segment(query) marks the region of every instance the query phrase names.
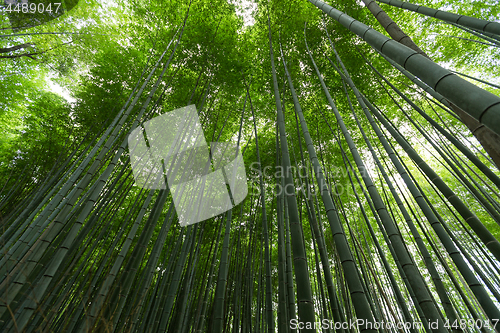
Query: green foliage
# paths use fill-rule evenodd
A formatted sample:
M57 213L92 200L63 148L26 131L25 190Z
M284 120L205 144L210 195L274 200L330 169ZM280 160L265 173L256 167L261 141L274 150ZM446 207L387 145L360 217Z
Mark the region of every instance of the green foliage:
M310 167L309 155L305 153L306 166L301 163L299 144L307 152L302 132L297 130L293 102L285 80L280 47L286 60L317 155L331 190L356 265L381 319L391 319L387 311L377 309L387 305L378 300L388 294L392 307L402 306L395 301L394 287L400 289L412 311L415 304L358 182L347 160L354 162L305 48L304 33L320 71L374 183L433 296L439 299L413 236L409 232L394 198L377 169L353 117L340 76L331 63L337 64L326 33L327 30L357 88L375 104L498 240L500 231L495 221L469 190L452 173L444 161L403 114L394 99L437 143L442 139L431 125L385 85L363 60L367 57L382 75L478 155L482 162L494 168L463 124L425 98L412 83L366 44L305 0L260 1L254 13L255 25L245 26L234 2L195 0L106 2L80 0L71 13L25 31L30 35L14 35L9 27L0 39L0 48L29 43L32 48L4 53L13 58L0 58L0 207L6 252L15 246L31 221L47 221L48 224L33 229L30 240L46 237L57 219L61 229L48 244L29 279L50 279L47 291L30 320L35 327L64 331L75 323L86 323L89 308L98 304L103 281L110 281L95 323L95 331L115 325L117 331L140 330L151 324L151 331L162 325L163 305L172 304L164 331L190 324L191 332L213 326L210 317L214 307L235 330L239 322L247 327L264 327L265 271L263 258L262 204L256 190L259 187L255 136L258 138L263 173L272 267L271 280L274 306L278 303L278 214L281 213L274 190L279 177L276 173L276 105L274 104L267 18L271 23L274 52L292 165ZM233 209L229 238L225 238L222 215L201 223L189 237L174 217L168 222L167 211L173 199L156 209L155 203L161 196L135 187L127 149L113 164L111 161L132 128L158 115L191 104L196 104L207 141L236 141L244 107L241 143L249 183L254 185L245 201ZM498 75L498 48L447 37L447 35L477 39L450 25L403 10L381 6L434 60L465 73ZM348 95L364 130L395 183L407 209L413 210L433 242L422 238L439 270L445 271L431 245L438 247L444 262L452 262L425 217L423 218L351 91ZM454 209L447 207L431 184L392 137L384 130L407 168L453 231L473 253L489 253ZM340 305L347 317L356 316L318 187L309 169L312 190ZM304 169L293 176L316 310L326 291L324 277L315 273L313 235L308 225L306 199L298 189L304 180ZM140 87L169 43L174 41L123 125L116 128L116 140L106 147L97 141L123 108L138 81ZM449 4L443 1L417 2L434 8L445 8L466 15L498 20L500 8L493 2L463 1ZM386 34L360 1L334 1L336 8ZM493 185L447 141L446 143L483 191L499 202ZM135 119L173 50L189 7L185 31L144 115ZM450 276L444 277L459 316L472 317ZM47 90L45 77L54 77L54 81L69 90L73 103ZM394 273L396 287L388 280L375 244L380 244ZM485 256L477 260L490 276L499 268ZM229 261L218 281L223 244ZM174 273L179 264L179 287L170 294ZM58 264L54 277L42 274L49 265ZM96 145L96 153L84 165L81 159ZM67 200L53 212L51 200ZM72 182L80 162L84 172ZM254 108L257 133L254 130L250 108ZM88 177L88 184L81 189L75 185ZM184 254L180 252L187 241L194 241ZM161 228L167 223L173 223L162 237ZM368 222L376 231L373 239L368 232ZM19 56L22 52L39 53L31 57ZM330 306L320 317L330 318ZM111 167L109 177L97 181ZM56 195L67 184L68 193ZM214 243L221 231L220 243L216 249ZM128 292L121 289L126 283L132 287ZM74 237L67 248L64 240ZM366 210L367 222L359 206ZM371 273L368 264L379 273Z

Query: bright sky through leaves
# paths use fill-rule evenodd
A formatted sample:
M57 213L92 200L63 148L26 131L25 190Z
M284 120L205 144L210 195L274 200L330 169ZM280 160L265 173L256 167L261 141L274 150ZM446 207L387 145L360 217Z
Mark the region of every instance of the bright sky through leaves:
M242 16L244 20L244 26L250 26L254 25L255 21L252 12L257 9L257 4L251 1L245 0L235 0L231 2L236 5L236 11L237 15Z

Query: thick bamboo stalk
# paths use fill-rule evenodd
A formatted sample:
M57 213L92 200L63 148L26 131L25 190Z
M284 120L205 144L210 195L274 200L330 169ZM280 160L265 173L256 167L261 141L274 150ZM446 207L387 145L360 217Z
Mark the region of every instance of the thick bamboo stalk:
M500 97L486 91L460 78L421 55L417 52L385 36L364 24L358 21L323 2L318 0L308 0L314 5L331 17L350 30L358 35L375 49L386 55L401 65L406 69L421 79L431 87L471 116L485 126L491 129L495 133L500 134Z
M500 23L485 20L463 15L455 14L450 12L438 10L431 8L397 0L376 0L378 1L392 6L401 8L439 19L447 22L461 25L473 29L493 34L500 36Z
M478 218L455 194L454 192L432 169L412 150L412 156L419 161L419 166L423 169L425 173L429 175L433 182L447 198L468 224L476 233L486 246L499 261L500 259L500 243L491 233ZM411 104L415 108L419 108L404 95L405 100ZM394 89L396 88L391 85Z
M285 197L284 192L280 190L284 187L284 177L282 176L276 178L276 193L278 194L277 201L278 248L278 332L286 332L290 322L287 319L288 312L287 310L286 283L284 246L284 223ZM276 140L276 165L280 165L280 161L279 157L280 153L279 144L279 140ZM276 133L276 137L278 138L278 133Z
M338 217L336 209L326 185L323 170L319 163L313 143L296 93L284 59L283 57L283 62L289 85L292 95L295 109L299 118L302 131L320 191L337 249L342 259L342 264L345 274L349 276L348 281L352 299L357 311L359 318L363 319L365 323L373 321L369 307L369 303L365 296L357 270L355 268L355 264L348 246L347 241ZM332 311L335 314L334 308L336 307L336 296L332 285L327 282ZM338 321L343 319L338 315L333 318ZM325 276L330 280L329 273L325 272ZM324 269L329 269L329 263Z
M419 233L399 196L393 187L392 183L373 148L372 144L366 135L352 106L349 99L349 104L353 116L367 146L375 162L391 192L403 216L405 221L408 226L420 252L424 258L424 262L430 274L436 288L437 293L440 299L449 320L453 322L457 319L456 313L451 305L451 302L446 292L446 289L439 275L432 259ZM355 87L347 71L335 49L334 50L335 54L351 87ZM336 68L339 72L340 75L340 70ZM359 96L359 91L357 95Z
M310 58L327 99L337 119L337 121L348 144L362 178L365 183L377 209L380 218L386 229L392 244L405 272L419 302L428 320L433 322L437 321L439 327L436 331L447 332L442 321L439 313L432 301L432 297L426 290L424 281L420 277L417 269L413 263L399 232L396 228L394 222L388 214L378 191L374 185L360 156L349 132L338 111L309 50L308 51Z
M296 197L289 153L284 118L281 106L276 71L274 61L270 20L268 16L269 43L275 101L277 112L277 120L279 131L279 136L282 155L282 167L284 168L285 182L285 192L290 220L291 242L296 282L297 288L298 318L300 322L305 322L314 323L315 319L314 304L313 305L311 286L305 248L304 244L300 218L298 212ZM305 329L304 332L313 332L313 329Z
M232 217L232 210L229 210L226 215L226 224L221 256L219 270L218 279L215 293L215 297L213 307L213 314L212 331L215 333L222 332L223 327L224 311L223 312L224 307L226 287L228 271L229 251L229 239Z
M493 303L483 286L471 271L459 251L446 232L443 224L434 214L430 209L429 205L423 200L422 193L414 186L414 182L408 178L408 173L404 170L399 161L395 158L393 150L387 147L389 156L392 156L393 161L404 180L407 177L406 183L422 210L428 218L432 226L438 235L441 241L463 275L472 290L488 315L490 319L500 318L500 312ZM398 142L408 154L422 168L429 168L428 172L435 174L433 170L428 167L425 163L411 147L381 115L365 97L364 100L365 103L371 111L391 133L391 134ZM383 138L381 134L378 134L379 138ZM371 123L375 124L372 118Z
M479 159L476 155L475 155L465 146L452 135L444 129L428 115L424 112L417 110L428 121L451 142L475 165L500 189L500 177L483 163ZM439 101L447 106L451 107L450 103L440 94L435 91L396 63L384 56L390 63L416 84ZM366 61L369 65L385 82L389 82L380 72L375 69L369 61ZM500 164L500 161L497 161L495 154L489 151L491 157L493 158L497 165ZM500 143L491 142L494 145L500 145ZM492 146L493 152L495 151L495 146ZM492 140L496 140L494 136ZM496 136L493 132L491 134Z
M253 124L255 135L256 152L259 174L259 182L260 194L261 210L262 214L261 219L262 227L262 231L264 239L264 251L266 279L266 309L266 319L269 324L268 329L270 333L274 328L274 317L272 305L272 291L271 266L268 224L266 208L266 200L263 176L261 162L258 139L258 132L257 130L255 114L249 90L249 86L245 80L245 84L249 100L253 120ZM295 314L291 319L295 318Z
M412 49L422 55L430 59L425 52L418 47L413 41L387 14L384 10L382 10L375 0L362 0L363 2L377 20L387 32L388 32L392 39Z

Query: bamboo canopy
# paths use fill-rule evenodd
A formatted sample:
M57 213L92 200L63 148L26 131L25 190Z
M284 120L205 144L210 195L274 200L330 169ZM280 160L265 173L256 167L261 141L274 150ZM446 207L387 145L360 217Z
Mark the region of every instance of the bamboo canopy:
M495 5L473 3L458 14L436 4L435 8L395 0L331 1L261 1L254 3L253 24L240 12L249 2L178 0L104 6L94 16L80 11L95 4L78 4L72 11L51 22L61 29L76 29L78 18L90 26L108 9L116 15L103 34L50 32L41 24L20 35L11 19L5 27L7 44L0 52L6 86L19 76L12 68L31 69L16 79L39 94L16 109L14 96L0 97L0 111L17 110L20 116L0 113L0 120L9 134L0 139L0 332L8 332L378 332L500 332L500 90L497 82L476 77L480 70L494 74L500 57L500 13ZM222 185L201 180L197 199L219 186L228 194L228 206L212 217L184 226L176 191L187 189L172 180L172 170L192 181L220 171ZM68 103L55 94L38 91L31 74L54 61L77 102ZM198 156L194 152L171 154L190 163L166 166L168 159L154 150L165 136L173 136L186 147L204 136L208 147ZM229 167L215 164L219 143L231 143L244 164L244 178L235 183ZM160 122L161 117L189 106L197 122L181 133L176 133L172 122ZM423 42L433 28L449 30L458 35L437 46ZM211 156L202 168L196 169L199 156ZM151 119L157 120L158 136L151 135ZM216 211L217 198L202 197ZM458 54L447 61L432 61L449 53ZM447 50L458 43L471 43L468 48ZM485 10L472 17L474 5ZM196 199L187 198L185 203L196 207Z

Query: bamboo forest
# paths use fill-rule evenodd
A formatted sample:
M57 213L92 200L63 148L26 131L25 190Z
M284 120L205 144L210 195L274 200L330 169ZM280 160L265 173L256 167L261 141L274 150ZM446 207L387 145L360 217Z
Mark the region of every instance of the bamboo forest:
M498 0L121 0L4 0L0 6L0 332L70 332L283 333L287 332L362 333L500 332L500 6ZM169 142L175 140L187 147L173 149Z

